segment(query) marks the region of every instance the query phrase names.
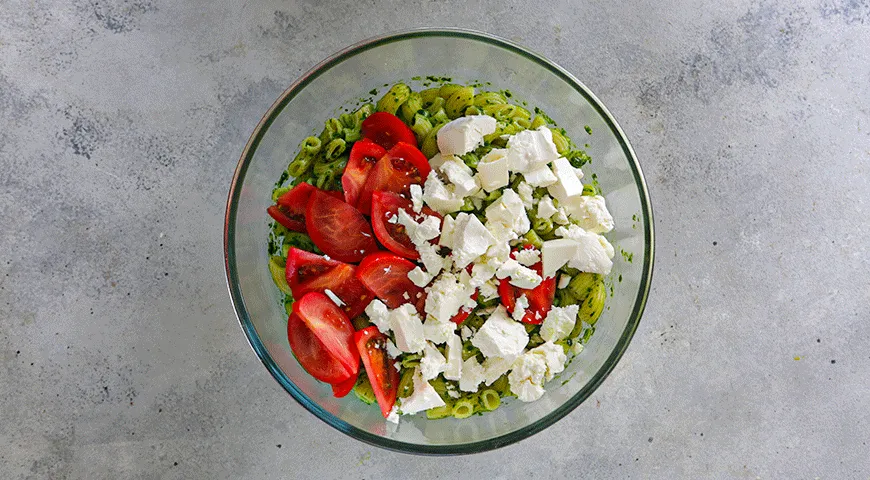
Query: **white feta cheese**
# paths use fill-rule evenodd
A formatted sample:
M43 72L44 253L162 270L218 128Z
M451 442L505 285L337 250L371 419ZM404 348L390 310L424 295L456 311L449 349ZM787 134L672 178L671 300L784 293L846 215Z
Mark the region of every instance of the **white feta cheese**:
M539 285L540 285L543 279L536 271L530 268L521 265L510 277L509 283L512 285L522 289L533 289Z
M489 386L499 378L510 370L515 359L514 357L509 358L495 357L489 357L482 364L484 372L484 381L485 385Z
M529 402L537 400L543 395L544 391L543 385L545 376L547 372L547 365L544 356L529 353L518 356L512 365L512 369L508 376L509 383L511 391L523 402Z
M566 288L569 284L571 279L571 276L566 274L562 274L559 278L557 286L558 289L562 289Z
M451 389L448 388L447 393L448 396L454 399L457 399L461 397L461 395L458 391Z
M444 374L444 378L448 380L460 380L462 371L462 342L459 336L453 333L447 340L446 345L446 364L443 372Z
M436 321L443 322L448 322L459 310L473 294L475 288L470 286L459 283L456 275L444 272L429 288L425 304L425 312L434 317Z
M528 185L532 187L546 187L557 182L557 178L551 169L546 165L541 165L530 171L523 173L523 176Z
M548 195L546 195L540 199L538 203L537 216L543 219L550 219L557 211L553 203L552 198Z
M570 223L568 218L567 213L564 207L559 207L556 213L550 218L557 224L562 225L566 225Z
M495 275L496 270L488 264L484 262L478 262L473 265L470 278L467 283L474 287L480 287Z
M520 322L525 315L526 310L529 306L529 301L525 294L524 294L517 298L514 307L512 314L512 318L516 321Z
M496 278L501 279L507 278L515 274L522 266L515 259L509 258L503 262L496 272Z
M454 245L452 255L456 268L461 269L465 267L478 257L486 253L489 247L495 243L495 238L490 232L480 221L475 215L464 213L460 213L455 220L453 240Z
M412 242L416 245L432 240L440 235L441 225L441 221L437 216L423 215L423 220L418 224L413 237L411 237Z
M418 266L417 266L409 272L407 276L416 286L421 287L425 287L434 277L422 269Z
M612 267L613 248L603 236L587 231L576 225L568 225L570 226L557 228L555 234L566 239L574 240L577 244L577 250L572 258L568 263L569 267L585 272L598 273L604 275L609 274Z
M431 317L427 317L423 325L424 335L427 340L435 344L441 344L447 342L456 329L457 325L451 321L445 322L440 322Z
M404 304L390 312L390 326L394 333L396 346L403 352L416 353L421 352L425 346L426 342L422 322L416 310L412 304Z
M402 414L407 415L413 414L433 408L446 405L437 392L422 376L419 369L414 373L413 380L413 393L408 397L402 399L400 407Z
M524 235L530 229L530 223L526 211L524 203L517 193L510 189L506 189L500 198L487 207L485 214L487 219L487 223L499 223L507 227L518 235Z
M569 161L563 157L552 161L552 170L557 179L555 183L547 187L550 194L564 204L569 198L582 195L583 187L574 170Z
M571 353L576 356L577 355L581 353L584 349L585 348L583 344L578 340L573 342L573 344L571 348Z
M558 158L558 153L552 139L552 133L545 125L535 130L525 130L518 133L509 138L507 145L508 166L511 171L523 173L550 162Z
M539 355L543 357L546 367L545 377L546 381L552 380L555 375L563 371L567 357L562 346L554 344L553 342L546 342L543 344L531 350L525 354Z
M435 154L432 158L429 159L429 163L432 169L435 170L439 169L441 165L443 165L446 161L460 158L453 155L445 155L439 152Z
M509 177L507 153L507 149L493 149L480 160L477 167L478 172L477 174L480 185L485 191L490 192L508 185L509 181Z
M415 213L421 213L423 204L423 194L422 187L418 184L411 184L409 188L410 188L410 195L412 203L412 208Z
M490 280L478 286L479 294L484 300L489 300L498 297L498 293L497 286L493 284Z
M393 424L397 424L399 423L399 419L398 406L394 405L388 415L386 419L387 421L393 423Z
M426 269L428 275L433 277L439 275L438 274L445 265L445 259L438 254L438 247L428 242L426 242L417 246L417 250L420 255L420 260Z
M444 173L447 178L454 186L454 194L458 196L464 197L472 195L481 189L479 182L473 175L473 171L460 159L456 156L456 160L447 161L440 167L440 171Z
M587 196L581 195L571 198L565 205L565 209L569 216L579 222L579 226L588 231L599 234L608 232L612 230L614 226L613 218L607 210L604 197L599 195L593 196Z
M439 241L439 245L452 249L453 249L453 237L455 230L455 221L453 217L447 214L443 219Z
M517 194L520 198L527 209L532 209L535 198L534 200L534 189L530 182L523 181L519 183L516 189Z
M441 154L464 155L483 143L483 137L495 132L497 125L495 118L484 115L473 115L458 118L444 125L437 133L437 144Z
M390 313L388 308L380 299L375 299L365 308L365 312L368 316L371 322L377 327L379 331L385 334L388 334L390 330Z
M397 357L403 353L398 348L393 341L388 339L386 343L386 350L388 354L391 358L399 358Z
M522 353L529 339L528 335L523 325L511 319L504 306L499 305L474 335L471 342L477 348L487 357L513 357Z
M474 333L468 326L463 326L461 329L460 334L461 332L461 338L463 342L468 340L471 339Z
M577 316L579 309L579 305L574 304L563 307L552 307L549 311L540 329L540 335L542 339L548 342L556 342L567 337L573 329L577 320Z
M516 252L514 256L515 256L516 261L522 265L531 267L541 261L540 251L534 248L525 248Z
M345 303L333 292L329 289L324 289L324 293L332 302L336 304L336 306L341 307L345 305Z
M579 246L577 242L571 239L562 238L544 241L542 245L542 276L545 278L553 277L558 270L574 258L577 253Z
M476 392L480 383L485 379L483 367L478 362L475 357L471 357L464 361L462 365L461 376L459 382L459 388L461 391L472 392Z
M431 380L438 376L444 369L446 365L446 359L436 347L428 342L424 348L424 354L420 361L419 369L420 373L424 380Z
M464 203L464 199L455 195L452 191L448 190L447 186L440 180L436 174L429 174L424 185L423 198L426 204L436 211L442 214L442 215L458 211Z

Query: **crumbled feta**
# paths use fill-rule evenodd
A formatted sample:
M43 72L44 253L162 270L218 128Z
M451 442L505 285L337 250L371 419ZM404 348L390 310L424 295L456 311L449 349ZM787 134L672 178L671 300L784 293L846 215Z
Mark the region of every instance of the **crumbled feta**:
M566 225L570 223L565 209L564 207L559 207L556 212L551 218L556 224L562 225Z
M390 326L394 333L396 346L404 352L416 353L422 351L426 344L422 322L414 306L408 303L400 306L390 312Z
M421 213L423 204L423 194L422 187L418 184L411 184L409 188L410 188L410 195L412 203L412 208L415 213Z
M416 246L417 250L420 255L420 260L426 269L427 273L433 277L437 275L445 265L445 259L439 255L437 246L427 242L421 244Z
M467 326L463 326L460 331L461 335L462 341L467 341L472 338L474 332Z
M604 197L599 195L593 196L587 196L582 195L571 198L565 205L565 209L569 216L579 222L579 226L594 233L605 233L611 231L614 226L613 218L607 210Z
M417 266L409 272L407 276L416 286L420 287L424 287L431 281L434 276L425 271L418 266Z
M424 335L427 341L437 344L441 344L447 342L452 335L453 335L457 325L450 321L444 322L440 322L431 317L428 317L423 324Z
M527 209L531 209L534 203L534 189L532 185L529 184L532 182L521 181L516 189L517 194L520 198Z
M444 125L437 133L437 144L441 154L464 155L483 143L483 137L495 132L497 125L495 118L484 115L473 115L458 118Z
M550 194L564 204L569 198L582 195L583 187L574 170L569 161L562 157L553 161L552 166L552 170L557 179L555 183L547 187Z
M526 182L532 187L546 187L557 182L557 178L551 169L545 165L541 165L530 171L522 174Z
M379 331L385 334L388 334L390 330L390 313L388 308L380 299L375 299L365 308L365 312L368 316L371 322L377 327Z
M543 357L546 367L545 379L548 381L552 380L555 375L563 371L567 358L562 346L554 344L553 342L545 342L545 343L530 350L526 354L538 355Z
M452 398L457 399L461 397L461 395L458 391L450 389L447 390L447 395Z
M571 279L571 276L566 274L562 274L559 278L557 286L558 289L562 289L566 288L569 284Z
M542 283L543 279L535 270L521 265L510 277L509 283L514 286L522 289L526 289L530 290L535 288Z
M525 130L518 133L509 138L507 145L508 166L511 171L523 173L550 162L558 158L558 153L552 139L552 133L545 125L535 130Z
M449 213L458 211L464 203L464 199L455 195L452 191L448 190L445 184L440 180L436 174L430 174L427 177L424 187L423 199L427 205L443 215Z
M553 277L558 270L574 258L578 250L578 243L571 239L563 239L548 240L542 243L542 274L544 278Z
M418 369L414 374L413 379L413 393L408 397L402 399L400 407L402 414L409 415L437 407L446 405L434 388L430 385L428 381L424 380Z
M324 294L334 303L339 307L341 307L345 305L345 303L333 292L329 289L325 289Z
M504 306L499 305L474 335L470 343L478 348L485 357L512 357L521 354L529 339L528 335L523 325L511 319Z
M552 307L549 311L540 329L540 335L543 340L550 342L556 342L567 337L573 329L577 320L577 315L580 307L576 304L563 307Z
M489 300L498 297L498 293L497 286L493 284L490 280L478 286L479 295L485 300Z
M537 216L542 219L550 219L557 211L553 203L552 198L548 195L546 195L540 199L538 203Z
M453 334L448 337L446 344L446 364L443 372L444 374L444 378L448 380L458 380L461 378L462 368L462 343L459 336L455 334Z
M394 424L398 424L399 422L398 406L394 405L388 415L386 419L387 421L392 423Z
M506 189L500 198L487 207L485 214L487 219L487 223L499 223L507 227L518 235L522 235L529 231L530 223L522 200L517 193L510 189Z
M468 284L474 287L480 287L495 275L496 269L487 263L475 263L472 267L471 275L468 281Z
M478 172L477 175L481 186L485 191L490 192L508 185L509 181L508 162L506 155L507 149L493 149L480 160L477 167Z
M612 267L613 248L603 236L587 231L576 225L570 225L566 227L560 227L556 229L556 235L577 242L577 250L573 257L568 263L569 267L585 272L598 273L604 275L609 274Z
M453 237L455 230L455 221L453 217L447 214L443 219L439 241L439 245L452 249L453 247Z
M544 393L543 383L547 370L546 360L543 355L526 353L516 358L512 366L512 369L508 376L509 383L511 391L523 402L530 402L539 399Z
M437 216L422 215L423 219L422 222L418 222L403 209L399 209L397 215L399 224L405 227L406 233L414 245L419 247L422 244L439 236L441 228L441 221Z
M424 354L420 361L419 369L420 373L424 380L431 380L438 376L444 369L446 365L446 359L436 347L428 342L424 348Z
M470 286L459 283L455 275L448 273L444 273L429 287L425 305L425 312L434 317L436 321L447 322L452 318L473 294L475 288Z
M525 315L526 310L529 306L529 301L525 294L524 294L517 298L514 307L512 314L512 318L516 321L521 321Z
M503 262L496 272L496 278L501 279L507 278L516 273L518 269L522 267L516 259L510 258Z
M456 156L456 160L447 161L440 167L440 171L444 173L448 180L453 184L455 195L463 197L470 196L480 190L480 186L479 181L473 175L473 171L460 159Z
M515 359L514 357L507 358L497 357L489 357L482 364L484 371L484 381L485 385L489 386L499 378L510 370Z
M470 357L462 363L461 376L459 382L459 388L461 391L472 392L476 392L480 383L485 379L483 367L478 362L475 357Z
M525 266L532 266L536 264L541 261L540 252L539 250L532 248L525 248L518 251L514 254L516 261Z
M460 213L455 220L452 257L456 267L460 269L464 268L478 257L486 253L489 247L494 244L496 239L474 214Z
M393 341L388 339L386 343L386 350L388 354L391 358L399 358L397 357L403 353L398 348Z

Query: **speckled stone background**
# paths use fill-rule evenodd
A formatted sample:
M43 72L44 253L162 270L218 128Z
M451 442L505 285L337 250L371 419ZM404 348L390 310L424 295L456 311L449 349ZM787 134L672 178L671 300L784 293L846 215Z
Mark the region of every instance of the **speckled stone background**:
M238 478L659 478L870 479L870 312L870 4L865 0L608 2L448 1L333 1L328 8L313 1L1 0L0 9L0 475L3 479ZM647 176L656 216L656 272L646 315L622 363L588 402L551 428L523 442L494 452L456 458L422 458L379 450L333 431L290 399L256 359L239 330L225 289L221 226L229 181L248 134L280 91L319 60L352 42L399 28L440 25L476 28L515 40L551 58L577 75L606 103L631 138Z

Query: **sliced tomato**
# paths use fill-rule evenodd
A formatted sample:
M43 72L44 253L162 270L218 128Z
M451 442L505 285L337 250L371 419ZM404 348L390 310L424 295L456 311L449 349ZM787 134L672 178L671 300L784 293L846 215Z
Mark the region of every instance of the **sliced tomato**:
M541 284L531 290L518 288L509 283L509 278L505 278L500 281L498 289L499 295L502 303L506 308L508 312L512 314L516 304L516 299L525 294L529 304L525 314L521 320L523 323L534 324L541 324L552 307L553 300L555 296L556 286L555 277L550 277L543 280ZM542 263L540 262L531 267L540 275L542 272ZM527 245L523 248L533 248L531 245Z
M357 276L361 282L390 308L396 308L405 303L414 303L420 312L425 302L425 293L422 288L416 286L408 277L408 273L416 267L413 262L388 252L378 252L368 256L362 261L357 269Z
M374 326L370 326L354 333L354 340L367 375L382 413L385 418L389 415L395 403L398 391L399 375L394 366L394 360L387 355L386 347L387 337Z
M411 184L423 184L432 169L425 156L415 146L405 143L398 143L388 151L386 155L380 158L371 171L362 189L356 206L363 214L369 214L371 210L371 201L372 193L376 191L388 191L407 195Z
M359 357L357 352L353 347L353 325L343 311L339 308L324 294L317 292L309 292L300 299L296 300L293 305L293 314L297 315L320 342L329 355L342 365L346 372L345 376L329 383L337 383L345 380L349 377L357 374L359 369Z
M420 256L411 240L407 234L403 225L388 221L398 214L399 209L405 210L414 219L419 221L419 215L413 212L411 201L393 192L381 191L375 191L372 195L371 217L373 230L378 240L389 250L406 258L419 260ZM424 206L421 214L442 218L440 214L429 208Z
M294 313L289 316L288 323L288 340L294 354L302 367L316 379L328 383L338 383L344 381L352 376L352 372L330 354L319 339L299 316Z
M358 379L358 373L357 375L353 375L346 380L335 384L332 384L332 388L334 397L339 398L346 396L354 387Z
M374 296L359 280L356 276L356 267L342 262L296 248L292 248L288 251L286 267L286 279L294 298L300 298L309 292L315 291L322 293L329 288L345 305L341 307L350 319L360 315Z
M390 149L396 144L400 142L404 142L415 147L417 146L416 138L412 130L400 119L396 116L387 112L376 112L365 119L361 125L361 133L363 137L370 140L386 149Z
M281 225L292 231L301 232L306 232L304 221L300 221L292 216L288 211L279 205L273 205L267 208L267 213Z
M379 159L385 155L386 151L384 148L368 139L364 139L355 142L351 150L348 162L345 168L342 178L342 185L344 192L344 198L347 203L351 205L356 205L361 191L371 170Z
M473 308L462 307L457 314L452 317L450 321L460 325L468 318L473 310ZM474 293L471 297L471 299L476 301L479 296L479 293L476 289Z
M377 251L378 247L369 224L365 217L351 205L319 191L315 191L311 196L306 213L306 224L307 230L314 244L330 257L346 262L360 262L367 254Z

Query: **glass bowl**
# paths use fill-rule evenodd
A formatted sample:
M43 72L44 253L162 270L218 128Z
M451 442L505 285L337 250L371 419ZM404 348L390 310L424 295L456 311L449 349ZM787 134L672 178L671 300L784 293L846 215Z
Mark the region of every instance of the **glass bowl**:
M267 369L295 400L327 424L355 438L388 449L423 454L458 454L484 451L513 443L540 431L559 420L587 399L609 374L626 349L641 318L650 285L653 261L653 218L647 190L640 167L627 138L605 107L579 80L553 62L505 40L477 32L451 29L429 29L408 31L367 40L335 54L306 73L282 94L256 127L243 152L230 187L225 223L225 256L228 287L241 327L252 347ZM292 158L301 139L321 129L324 121L348 106L373 89L402 80L420 88L412 79L431 75L448 76L458 83L490 81L493 89L507 89L533 107L540 107L580 145L586 143L593 162L583 168L587 178L596 173L617 227L607 235L616 248L607 308L597 322L596 331L585 348L560 376L547 384L547 392L538 402L507 401L495 411L465 419L426 420L425 415L403 417L398 425L386 423L376 406L365 405L353 396L334 398L330 386L317 382L300 367L290 349L286 334L287 318L267 266L268 206L273 185ZM591 126L591 136L583 129Z

